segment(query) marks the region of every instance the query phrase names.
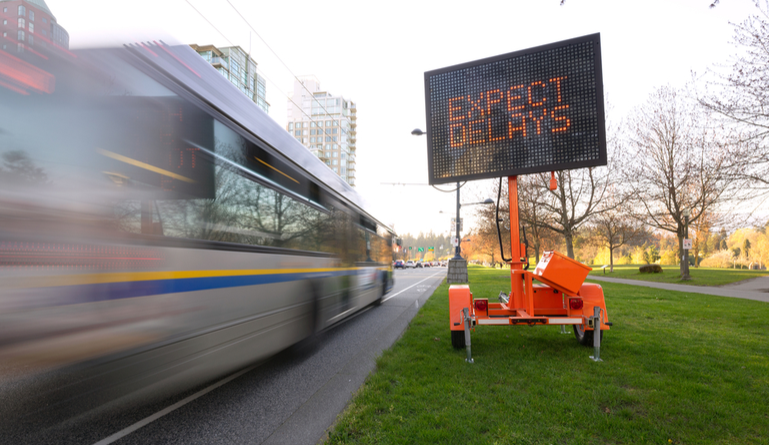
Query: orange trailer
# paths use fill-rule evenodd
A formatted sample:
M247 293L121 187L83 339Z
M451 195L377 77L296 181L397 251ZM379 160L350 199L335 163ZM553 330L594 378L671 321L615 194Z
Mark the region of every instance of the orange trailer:
M554 251L545 252L533 272L524 269L525 245L520 242L518 217L517 176L510 176L508 180L512 261L510 265L511 271L511 289L509 293L500 292L497 302L490 302L488 298L474 298L468 285L452 285L449 290L450 322L452 345L456 348L467 348L467 362L472 363L470 333L478 325L572 325L579 344L594 347L593 360L600 361L600 344L604 330L611 328L601 286L584 282L591 268ZM597 328L602 335L593 335Z

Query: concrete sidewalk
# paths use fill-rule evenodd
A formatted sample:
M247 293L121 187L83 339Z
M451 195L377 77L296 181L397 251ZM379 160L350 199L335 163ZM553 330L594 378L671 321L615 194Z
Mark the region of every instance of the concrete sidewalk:
M741 298L765 302L769 303L769 276L755 278L728 285L720 286L704 286L673 284L652 282L636 280L613 278L597 275L588 275L587 279L592 280L609 282L656 288L684 292L704 294L735 298Z

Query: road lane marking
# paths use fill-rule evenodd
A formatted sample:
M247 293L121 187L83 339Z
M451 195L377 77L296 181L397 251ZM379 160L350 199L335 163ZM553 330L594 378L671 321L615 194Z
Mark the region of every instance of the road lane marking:
M109 436L95 443L94 445L109 445L149 424L204 395L221 386L258 367L261 363L251 366L227 377L196 393L160 411L137 422L132 425ZM440 271L382 300L382 303L424 282L425 281L441 274Z
M399 295L404 292L416 286L429 279L441 274L441 272L434 274L416 283L411 286L396 293L382 300L382 304L383 303L392 298Z
M148 417L95 443L94 445L108 445L128 435L177 409L217 388L258 367L262 363L258 363L229 376L194 394Z

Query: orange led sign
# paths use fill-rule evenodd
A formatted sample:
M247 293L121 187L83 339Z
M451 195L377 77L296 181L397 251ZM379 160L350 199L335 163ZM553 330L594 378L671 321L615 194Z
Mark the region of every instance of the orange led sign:
M583 37L425 73L425 83L428 129L429 180L431 184L594 166L606 164L603 100L599 34Z

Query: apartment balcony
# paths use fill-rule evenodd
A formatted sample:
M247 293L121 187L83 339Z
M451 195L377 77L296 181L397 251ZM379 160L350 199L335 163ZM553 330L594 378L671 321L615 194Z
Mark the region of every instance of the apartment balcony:
M221 66L225 68L225 69L229 69L227 61L223 58L219 57L212 57L211 59L211 63L214 67Z
M351 125L350 123L351 128L355 128L357 127L357 123L355 122L351 122Z
M355 163L349 164L348 162L347 170L348 168L348 172L352 172L356 171L356 167Z
M357 130L356 132L355 126L352 126L350 130L349 129L348 134L352 136L353 139L355 134L356 136Z
M326 157L324 152L321 150L310 150L313 155L314 155L324 162L330 159L331 158Z

